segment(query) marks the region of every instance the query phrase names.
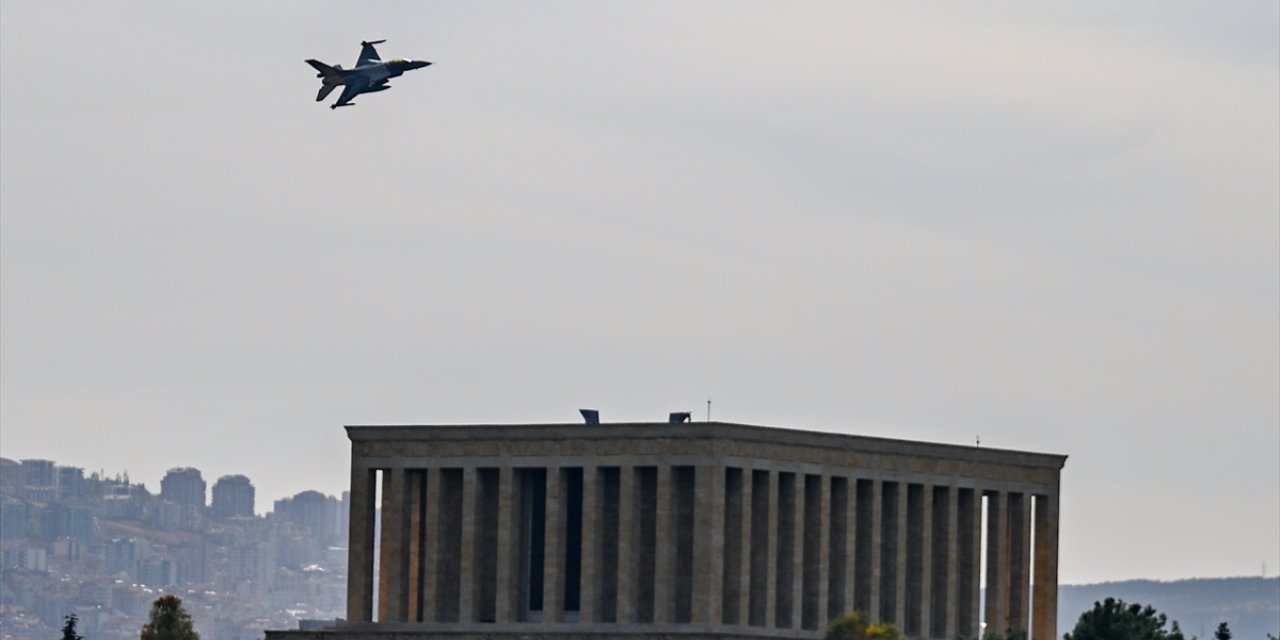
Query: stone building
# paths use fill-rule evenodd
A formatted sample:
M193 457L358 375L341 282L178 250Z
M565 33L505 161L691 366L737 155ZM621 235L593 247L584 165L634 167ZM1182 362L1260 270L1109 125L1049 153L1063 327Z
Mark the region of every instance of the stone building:
M269 632L269 638L369 638L424 634L459 638L552 637L816 638L831 618L859 609L915 638L979 637L986 630L1028 630L1034 640L1052 640L1056 634L1059 480L1066 456L709 422L697 423L347 427L352 445L348 617L326 632Z

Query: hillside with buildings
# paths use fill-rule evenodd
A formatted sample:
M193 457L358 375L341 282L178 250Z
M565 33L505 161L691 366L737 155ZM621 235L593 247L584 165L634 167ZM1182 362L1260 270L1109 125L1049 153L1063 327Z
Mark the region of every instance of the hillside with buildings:
M125 476L110 477L46 460L0 460L0 632L5 640L21 640L58 637L64 615L77 614L81 634L92 640L135 640L147 617L151 602L162 592L181 596L205 640L245 640L262 637L265 628L297 628L299 620L341 617L346 597L346 500L309 490L276 502L265 516L255 515L255 489L248 477L235 475L220 477L210 489L198 469L180 468L169 470L156 494Z

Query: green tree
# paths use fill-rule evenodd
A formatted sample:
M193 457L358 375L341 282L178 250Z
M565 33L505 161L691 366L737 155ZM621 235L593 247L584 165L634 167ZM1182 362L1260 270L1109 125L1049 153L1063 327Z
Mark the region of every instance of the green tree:
M74 614L68 614L64 619L64 625L62 629L62 640L83 640L83 636L77 633L77 628L78 617Z
M1215 640L1231 640L1232 636L1231 632L1226 621L1222 621L1218 626L1214 634Z
M1064 634L1064 640L1185 640L1177 622L1172 622L1170 630L1164 630L1168 618L1150 606L1145 607L1139 604L1127 604L1122 600L1108 598L1102 603L1095 602L1094 608L1081 614L1072 632Z
M192 619L183 606L180 598L170 595L166 595L155 600L151 609L149 622L142 627L140 640L199 640L199 635L194 629Z
M901 634L890 624L872 624L864 612L856 611L844 615L831 621L825 631L823 640L901 640Z

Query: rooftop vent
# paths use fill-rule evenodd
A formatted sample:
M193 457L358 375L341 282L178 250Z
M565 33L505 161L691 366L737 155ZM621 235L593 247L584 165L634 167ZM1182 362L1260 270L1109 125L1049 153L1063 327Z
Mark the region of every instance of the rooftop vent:
M670 412L668 422L672 424L691 422L691 412Z
M586 424L599 424L599 411L594 409L579 409L579 411Z

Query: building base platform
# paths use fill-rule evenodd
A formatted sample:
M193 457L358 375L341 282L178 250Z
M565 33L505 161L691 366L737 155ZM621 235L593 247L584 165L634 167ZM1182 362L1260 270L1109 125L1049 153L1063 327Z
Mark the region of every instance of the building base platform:
M822 636L823 630L796 630L714 625L666 624L633 623L629 624L528 623L504 624L483 623L467 624L434 623L430 624L376 623L341 623L318 630L266 630L266 640L405 640L423 638L437 638L443 640L766 640L814 640Z

